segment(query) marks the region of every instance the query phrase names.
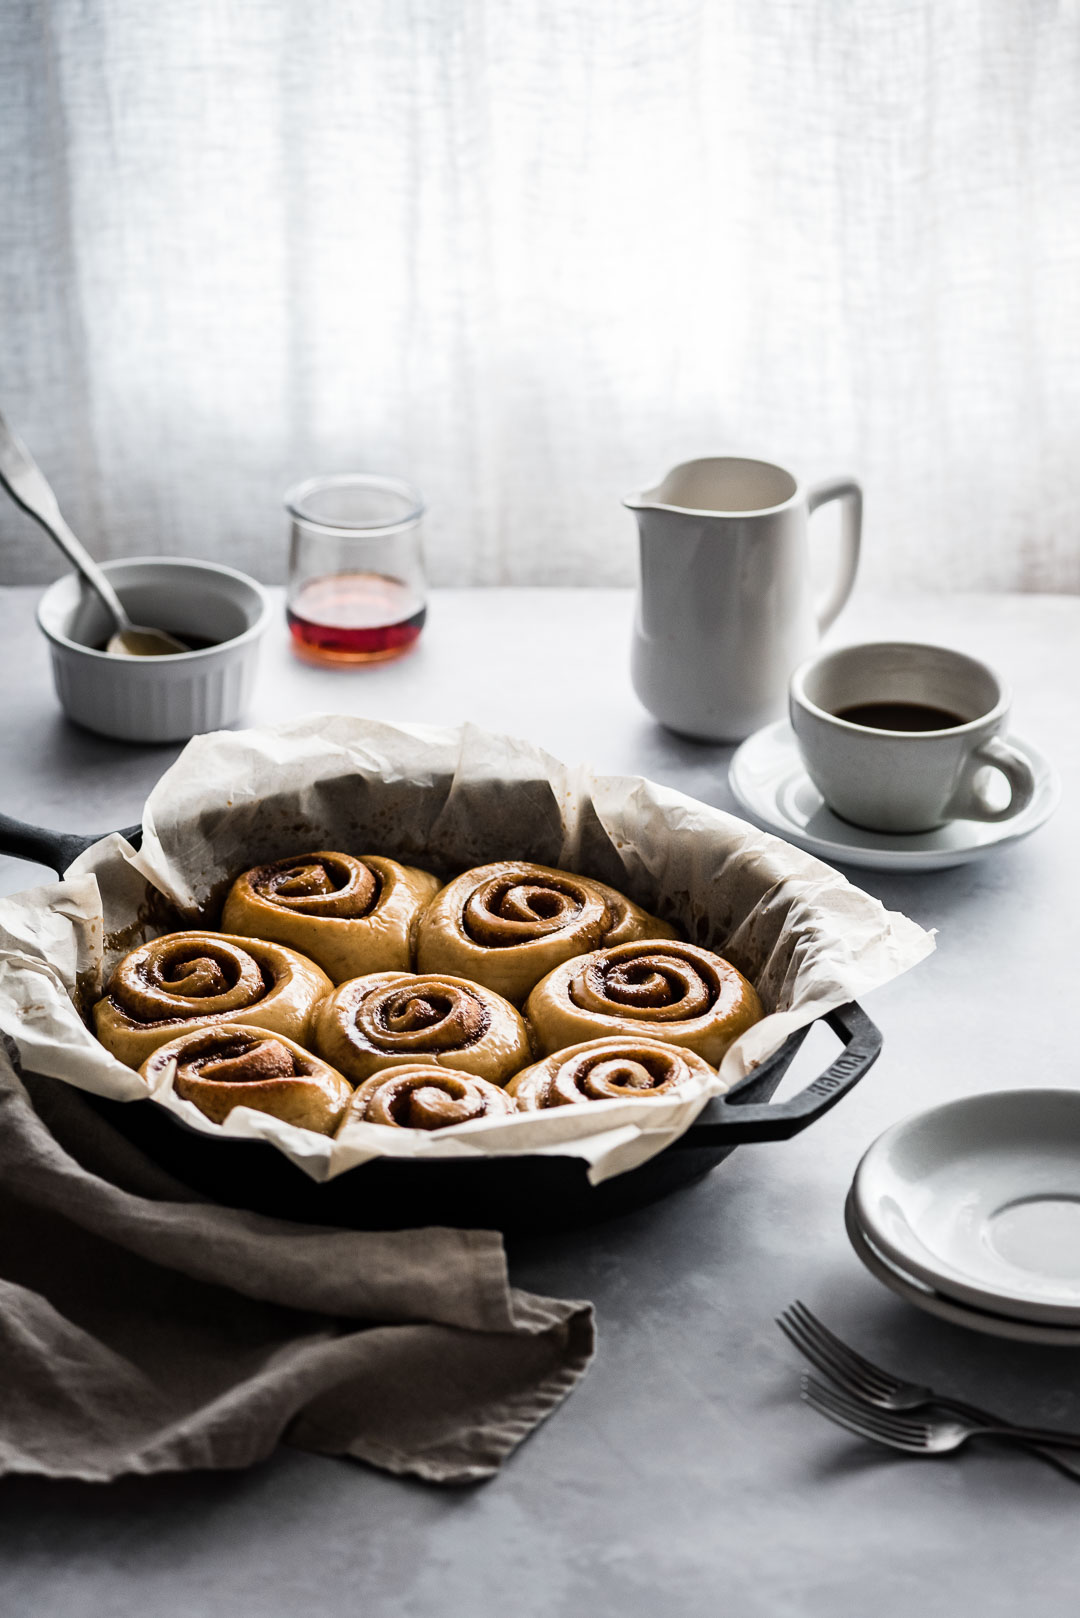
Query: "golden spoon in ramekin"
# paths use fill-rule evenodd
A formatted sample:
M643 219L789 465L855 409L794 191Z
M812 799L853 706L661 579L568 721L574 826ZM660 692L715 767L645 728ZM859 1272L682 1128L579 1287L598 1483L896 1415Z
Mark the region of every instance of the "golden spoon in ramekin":
M117 655L138 657L167 655L189 652L192 648L166 631L132 623L112 585L64 520L51 487L24 445L0 414L0 481L14 500L45 529L101 600L114 621L115 629L106 646L108 652Z

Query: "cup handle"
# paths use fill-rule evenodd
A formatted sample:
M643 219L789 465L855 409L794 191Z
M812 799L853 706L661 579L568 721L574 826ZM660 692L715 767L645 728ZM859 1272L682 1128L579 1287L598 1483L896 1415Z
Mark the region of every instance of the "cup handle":
M843 500L840 567L832 588L816 606L819 631L823 633L833 622L848 600L854 585L860 553L863 497L861 487L854 479L838 477L816 485L808 493L808 514L812 514L820 506L835 499Z
M1035 778L1027 761L997 737L990 737L975 748L969 757L963 780L946 811L949 817L995 822L1008 820L1023 811L1031 801L1035 788ZM980 769L988 766L1000 771L1008 780L1011 790L1010 800L1005 807L996 810L990 806L975 785L974 777Z

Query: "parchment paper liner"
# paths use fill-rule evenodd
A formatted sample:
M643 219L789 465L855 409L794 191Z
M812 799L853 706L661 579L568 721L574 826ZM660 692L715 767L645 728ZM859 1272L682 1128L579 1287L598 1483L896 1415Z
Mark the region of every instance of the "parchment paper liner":
M770 1015L741 1038L724 1057L720 1083L681 1101L612 1101L471 1123L430 1134L357 1123L335 1142L242 1107L218 1127L164 1083L152 1097L199 1131L272 1141L314 1179L325 1180L375 1156L441 1157L513 1152L571 1154L586 1158L594 1183L644 1162L686 1130L711 1094L733 1084L779 1046L791 1031L905 972L933 949L933 937L899 913L889 912L827 865L734 817L639 777L606 777L562 764L526 742L478 730L385 724L348 716L309 716L280 727L205 735L191 741L148 798L140 853L115 833L92 846L60 881L0 901L0 1028L12 1037L24 1067L119 1101L146 1098L146 1084L99 1045L75 1009L90 1004L115 961L138 943L175 925L214 924L228 884L243 869L281 855L319 847L388 855L447 874L499 858L530 859L600 878L681 927L689 939L720 950L754 981Z

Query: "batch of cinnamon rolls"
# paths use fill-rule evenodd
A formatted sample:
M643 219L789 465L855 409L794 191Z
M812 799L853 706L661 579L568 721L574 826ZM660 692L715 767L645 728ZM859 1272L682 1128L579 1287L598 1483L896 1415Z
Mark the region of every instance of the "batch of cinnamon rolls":
M93 1012L96 1035L109 1050L155 1085L171 1077L175 1092L220 1124L237 1105L254 1108L305 1129L337 1135L355 1121L432 1131L478 1118L621 1098L673 1097L712 1075L732 1041L764 1014L756 991L734 966L713 952L679 940L672 928L599 881L532 863L505 861L469 870L444 886L433 874L384 858L321 851L280 860L246 871L231 885L219 931L180 930L142 945L120 961Z

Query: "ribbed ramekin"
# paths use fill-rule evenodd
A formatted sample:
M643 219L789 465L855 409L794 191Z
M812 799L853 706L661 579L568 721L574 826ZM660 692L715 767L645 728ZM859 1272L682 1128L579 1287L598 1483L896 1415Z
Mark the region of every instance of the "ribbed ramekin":
M95 732L126 741L166 743L229 725L242 717L254 687L261 637L269 623L270 605L263 587L246 575L221 564L175 558L131 558L103 565L134 621L214 642L204 648L170 656L142 658L116 656L100 650L112 627L102 604L74 573L63 577L47 589L38 606L38 624L49 642L55 686L62 708L71 719Z

